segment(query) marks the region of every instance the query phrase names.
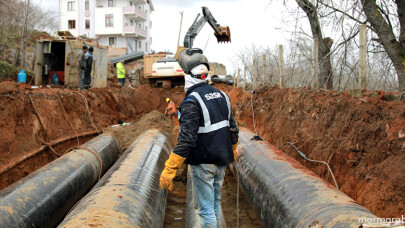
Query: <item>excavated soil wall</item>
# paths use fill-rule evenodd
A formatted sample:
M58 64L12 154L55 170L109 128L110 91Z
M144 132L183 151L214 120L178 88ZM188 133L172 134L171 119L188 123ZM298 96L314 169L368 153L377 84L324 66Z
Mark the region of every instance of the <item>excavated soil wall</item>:
M253 105L257 133L263 138L278 147L287 142L291 142L295 145L311 159L326 161L330 164L340 189L359 203L369 209L378 216L385 218L402 218L405 206L405 101L384 101L385 95L379 91L379 97L372 97L366 93L361 97L354 98L346 93L341 94L333 91L325 92L313 92L307 89L294 89L262 88L256 89L251 103L251 93L224 86L220 87L230 95L235 114L240 124L254 130L252 110ZM333 181L325 165L309 162L301 158L295 150L286 146L281 149L333 185Z
M93 135L109 125L116 124L118 120L129 122L138 118L144 114L156 110L163 112L166 106L164 97L171 97L177 105L185 96L183 89L174 89L170 91L162 89L153 89L146 85L134 89L130 88L95 89L80 92L68 89L47 88L33 89L29 86L19 84L9 81L0 82L0 189L5 187L57 158L57 154L62 155L72 146L83 143ZM58 146L60 139L71 139L63 146ZM41 150L46 144L53 145L52 149ZM86 135L76 139L81 135Z

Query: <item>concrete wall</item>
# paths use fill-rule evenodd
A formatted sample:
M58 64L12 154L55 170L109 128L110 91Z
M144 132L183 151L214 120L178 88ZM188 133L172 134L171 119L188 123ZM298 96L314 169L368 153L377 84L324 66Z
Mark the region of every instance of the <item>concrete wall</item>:
M60 29L58 30L67 31L68 31L72 33L72 35L76 36L80 33L79 32L78 26L79 28L78 19L78 0L60 0ZM68 21L70 20L75 20L76 22L76 28L74 29L69 29L68 26ZM68 11L68 2L70 2L70 1L74 2L74 6L72 11Z
M112 7L114 8L96 8L95 13L95 32L97 36L108 35L121 35L122 37L123 29L123 19L122 8L116 7ZM113 27L106 27L105 23L105 19L107 14L112 14L113 16Z
M127 48L129 53L135 51L143 51L146 53L150 53L150 48L152 40L150 36L151 23L150 18L150 14L152 11L147 3L141 5L137 5L135 0L116 0L116 4L115 7L108 7L108 0L89 0L90 8L87 12L85 9L85 0L60 0L60 26L59 30L66 31L70 31L75 36L84 35L99 42L102 45L109 45L108 37L117 37L117 47ZM147 37L135 37L131 34L125 36L123 33L123 27L126 22L129 26L131 19L123 14L123 7L130 6L130 2L139 9L146 12L147 18L146 22L141 22L133 20L133 24L143 29L147 29ZM113 14L114 27L105 27L105 18L106 14ZM68 29L68 20L76 20L76 29ZM75 2L73 11L67 11L69 1ZM85 29L85 23L86 19L90 20L90 29ZM141 47L138 46L140 42Z

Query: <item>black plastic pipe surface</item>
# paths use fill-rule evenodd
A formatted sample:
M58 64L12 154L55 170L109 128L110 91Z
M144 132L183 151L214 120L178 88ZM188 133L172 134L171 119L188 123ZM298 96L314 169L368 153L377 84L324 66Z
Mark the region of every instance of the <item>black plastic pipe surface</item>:
M76 149L66 154L29 175L4 189L0 193L0 227L55 227L63 218L78 200L84 196L98 180L101 168L101 173L104 173L114 162L117 159L119 146L117 140L111 136L101 135L93 139L82 145L82 147L91 150L92 152L82 149ZM100 163L101 158L102 166Z
M190 166L188 166L187 179L187 188L186 209L186 223L185 227L188 228L192 228L201 227L201 219L198 213L198 207L197 202L195 198L195 192L194 192L192 179L191 170ZM226 228L226 224L222 209L221 210L221 215L222 221L221 228Z
M295 160L267 142L263 141L252 141L254 133L245 128L241 128L239 135L239 144L237 149L238 157L235 167L240 177L240 181L243 191L257 212L262 222L265 227L308 227L312 224L318 224L324 227L359 227L361 224L361 218L376 218L376 216L349 197L308 170L302 165Z
M143 133L137 138L120 158L93 188L75 207L66 217L58 227L90 227L94 226L113 227L163 227L165 209L167 197L167 192L161 189L159 185L160 175L164 168L165 162L168 158L172 147L170 139L167 134L154 129Z

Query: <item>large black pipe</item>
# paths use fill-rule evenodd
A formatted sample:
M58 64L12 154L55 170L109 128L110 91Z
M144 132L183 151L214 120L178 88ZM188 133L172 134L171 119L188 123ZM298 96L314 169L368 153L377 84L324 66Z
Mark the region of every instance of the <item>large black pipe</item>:
M0 227L55 227L63 218L78 200L83 197L98 180L100 173L104 173L113 163L117 159L119 146L117 140L111 136L101 135L80 146L87 149L77 149L70 152L52 162L24 178L4 189L0 193Z
M201 219L198 213L199 213L197 202L195 198L195 191L191 176L191 169L192 168L188 167L187 178L187 188L186 209L186 221L185 219L186 224L185 226L186 228L190 228L201 227ZM222 221L221 228L226 228L226 224L224 216L222 210L221 211L221 215Z
M172 147L170 139L168 135L157 130L153 129L145 132L137 138L120 158L93 188L75 207L67 216L58 227L84 227L102 225L105 227L163 227L164 215L167 196L167 192L160 189L159 184L160 175L164 168L165 162L168 158Z
M230 75L215 75L211 77L211 81L215 83L227 83L225 84L231 85L233 84L233 80L234 80L232 76Z
M241 185L245 194L258 213L262 222L265 227L309 227L312 223L316 222L324 227L358 227L362 224L360 218L376 218L376 216L347 196L308 170L298 162L267 142L263 141L255 141L251 140L255 134L245 128L241 128L239 135L239 144L237 151L239 156L236 163L236 169L240 177Z

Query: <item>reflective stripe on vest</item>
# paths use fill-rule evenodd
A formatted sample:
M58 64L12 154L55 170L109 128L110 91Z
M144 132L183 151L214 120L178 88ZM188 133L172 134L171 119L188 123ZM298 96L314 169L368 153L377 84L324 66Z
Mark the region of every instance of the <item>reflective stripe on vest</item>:
M220 91L224 96L226 100L229 112L228 113L228 120L230 120L231 108L231 104L228 96L222 91Z
M229 99L224 92L220 91L225 97L227 104L229 112L228 116L228 120L224 120L214 124L211 124L211 121L209 112L205 104L202 99L198 93L194 92L191 93L190 96L194 96L196 98L200 105L203 113L204 123L204 127L200 126L198 130L198 133L207 133L212 132L225 127L229 127L230 126L229 119L230 119L231 105Z

